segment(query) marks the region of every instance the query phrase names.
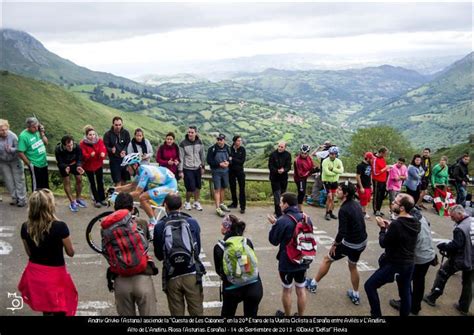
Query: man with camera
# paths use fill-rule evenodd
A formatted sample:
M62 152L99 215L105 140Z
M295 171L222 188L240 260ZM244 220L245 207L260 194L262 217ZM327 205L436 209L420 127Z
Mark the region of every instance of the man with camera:
M474 280L474 222L473 218L469 216L461 205L456 205L450 209L450 216L455 225L453 232L453 241L438 244L438 249L447 254L448 258L442 265L436 276L431 292L425 296L423 300L431 306L435 306L438 298L443 294L444 288L449 278L458 271L462 271L462 291L458 302L453 306L463 315L468 315L472 299L472 288Z
M48 175L48 165L45 145L48 145L48 140L45 134L44 126L40 124L37 118L33 117L29 117L26 121L26 129L21 132L18 139L18 147L17 149L18 155L29 168L32 179L32 191L44 188L49 188Z

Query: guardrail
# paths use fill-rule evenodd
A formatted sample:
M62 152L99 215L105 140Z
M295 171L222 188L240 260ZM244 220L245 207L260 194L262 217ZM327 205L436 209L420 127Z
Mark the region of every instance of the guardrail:
M269 170L267 169L244 168L245 175L247 181L254 181L269 182ZM47 156L48 164L48 170L53 171L58 171L55 157L51 156ZM355 178L356 174L352 173L343 173L340 177L341 181L349 180L355 183ZM210 166L206 166L204 175L202 179L212 181L211 171L209 167ZM104 174L110 174L109 162L108 160L104 160L103 170L104 168ZM289 175L289 180L293 180L293 176L294 172L290 170ZM314 178L309 178L307 183L314 183ZM150 163L153 165L158 166L158 163Z
M246 176L246 181L269 182L269 169L243 168ZM203 180L207 180L209 182L209 186L210 196L212 200L214 197L213 186L211 172L209 166L206 166L204 175L202 176ZM56 160L54 156L48 156L47 158L49 171L59 171L57 165ZM340 177L340 181L348 180L352 182L356 182L355 178L356 174L352 173L343 173ZM110 174L109 160L104 160L103 169L105 174ZM292 181L294 172L291 170L289 173L289 181ZM307 184L312 184L315 182L314 178L308 178ZM151 163L151 165L159 166L157 163Z

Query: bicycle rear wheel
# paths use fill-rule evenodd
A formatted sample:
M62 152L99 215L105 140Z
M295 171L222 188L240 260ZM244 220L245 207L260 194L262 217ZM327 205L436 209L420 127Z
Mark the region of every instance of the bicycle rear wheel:
M95 251L102 254L101 231L101 223L104 218L109 215L113 213L113 211L107 211L98 215L91 220L88 225L86 229L86 240L89 246Z

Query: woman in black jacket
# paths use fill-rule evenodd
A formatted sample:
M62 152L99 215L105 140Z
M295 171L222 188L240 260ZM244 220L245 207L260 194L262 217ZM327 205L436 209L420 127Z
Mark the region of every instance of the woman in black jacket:
M244 305L244 316L249 317L257 317L259 304L263 296L263 287L259 274L256 279L251 280L243 285L236 285L230 282L224 272L224 243L230 238L238 236L242 236L245 230L246 224L233 215L224 217L221 228L221 232L225 238L214 246L214 261L216 272L221 278L223 282L222 292L223 300L223 304L221 314L222 317L234 317L239 303L243 301ZM253 245L250 240L244 239L248 246L253 249Z

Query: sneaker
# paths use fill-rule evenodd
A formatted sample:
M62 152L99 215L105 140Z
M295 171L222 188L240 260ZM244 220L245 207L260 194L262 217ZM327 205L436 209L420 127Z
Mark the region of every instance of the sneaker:
M281 310L277 310L275 314L275 316L280 317L285 317L285 313L282 311Z
M155 225L153 223L149 222L148 225L148 231L150 240L153 240L154 235L154 231Z
M198 201L195 201L193 204L193 208L199 211L202 211L203 209L201 205Z
M436 305L436 301L431 298L430 295L426 295L423 297L423 301L427 303L429 305L433 307L437 306Z
M217 215L221 217L225 217L225 214L223 210L219 207L220 208L216 208L216 211Z
M76 202L74 201L70 203L69 208L72 212L78 212L78 206Z
M453 306L460 314L464 316L468 316L469 314L469 312L463 311L458 303L455 303Z
M325 216L325 219L329 221L330 221L331 218L329 213L328 212Z
M368 220L372 217L369 216L371 215L365 214L364 218Z
M82 199L78 199L80 198L76 199L76 202L78 206L82 208L86 208L87 207L86 202Z
M185 202L184 208L187 210L191 210L192 208L190 202Z
M381 217L382 215L383 214L379 211L376 211L375 214L375 216Z
M230 208L237 208L237 204L231 203L231 204L226 207Z
M102 206L100 202L94 202L94 207L97 208L101 208Z
M311 278L307 278L305 281L305 286L307 290L311 293L315 294L317 290L317 285L315 281Z
M17 207L25 207L27 205L26 200L18 200L17 204L16 202Z
M243 214L245 214L245 209L240 209L240 213Z
M390 299L389 304L391 307L397 310L400 310L401 302L400 300Z
M360 303L360 296L356 296L353 291L352 289L351 289L347 291L347 294L349 298L354 305L359 305Z
M337 219L337 216L332 213L329 213L330 217L330 218L335 219Z
M223 203L221 203L219 207L225 212L230 212L230 209Z
M105 200L104 200L100 202L101 205L105 207L109 206L109 203Z

